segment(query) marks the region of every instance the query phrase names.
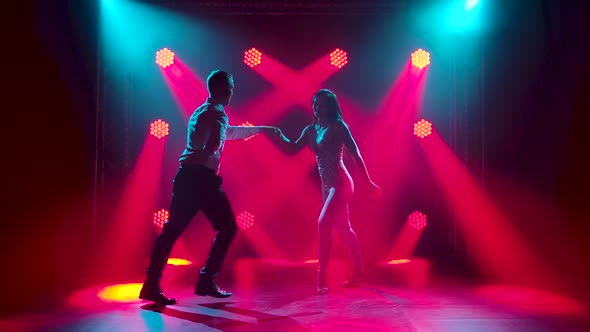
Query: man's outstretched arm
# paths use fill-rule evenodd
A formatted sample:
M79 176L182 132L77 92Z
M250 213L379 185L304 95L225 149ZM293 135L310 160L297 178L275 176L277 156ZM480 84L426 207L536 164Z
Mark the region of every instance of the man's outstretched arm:
M231 125L227 127L226 136L226 140L234 140L243 139L262 132L271 133L277 128L270 126L231 126Z

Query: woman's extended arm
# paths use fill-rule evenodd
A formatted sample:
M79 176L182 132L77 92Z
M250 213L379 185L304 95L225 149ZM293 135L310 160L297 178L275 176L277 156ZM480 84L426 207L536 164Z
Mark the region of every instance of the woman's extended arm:
M345 146L347 150L352 156L357 166L360 170L362 175L365 182L368 186L371 193L378 197L381 195L381 189L372 181L370 177L364 161L360 153L360 151L348 127L344 122L340 122L339 127L339 132L343 140Z

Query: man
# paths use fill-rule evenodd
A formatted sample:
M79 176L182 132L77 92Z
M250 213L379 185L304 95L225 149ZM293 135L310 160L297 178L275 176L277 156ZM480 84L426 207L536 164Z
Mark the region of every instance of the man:
M196 109L189 119L186 148L179 159L180 165L174 180L169 218L156 242L147 271L147 278L142 287L139 298L163 305L175 304L177 300L166 296L161 289L160 282L165 265L175 242L199 210L203 211L217 233L205 265L201 270L195 293L201 296L207 295L220 298L230 297L232 293L220 290L213 280L217 276L229 247L237 230L235 217L228 199L221 186L222 178L218 176L221 155L226 139L242 139L261 132L274 133L278 128L265 126L245 127L228 125L228 118L223 106L228 105L233 93L234 84L232 76L227 72L215 70L207 78L209 97L205 103Z

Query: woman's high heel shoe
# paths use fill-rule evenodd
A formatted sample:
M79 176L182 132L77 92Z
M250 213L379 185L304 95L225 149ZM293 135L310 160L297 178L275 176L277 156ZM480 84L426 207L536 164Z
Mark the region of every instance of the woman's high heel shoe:
M366 285L366 282L367 274L364 268L360 267L361 268L355 268L351 274L348 280L343 283L342 286L345 287L362 287Z
M325 295L328 293L327 278L327 271L325 270L318 270L317 281L317 293L320 295Z

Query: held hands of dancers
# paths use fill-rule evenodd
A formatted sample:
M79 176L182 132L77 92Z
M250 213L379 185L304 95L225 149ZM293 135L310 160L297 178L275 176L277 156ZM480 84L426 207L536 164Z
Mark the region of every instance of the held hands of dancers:
M262 132L267 135L272 136L278 137L278 136L282 135L282 133L280 129L276 127L272 126L261 126L261 132Z
M267 133L268 135L273 137L282 139L284 140L289 141L288 138L285 137L280 128L276 127L269 127L269 131Z

